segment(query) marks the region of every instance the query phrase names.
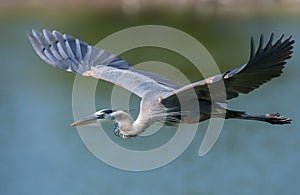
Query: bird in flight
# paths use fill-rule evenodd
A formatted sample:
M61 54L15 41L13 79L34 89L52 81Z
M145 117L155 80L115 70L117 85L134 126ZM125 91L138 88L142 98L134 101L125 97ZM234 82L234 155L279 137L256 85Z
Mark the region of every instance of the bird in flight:
M120 57L110 52L92 46L67 34L62 35L60 32L55 31L51 32L45 29L41 32L33 30L27 34L32 45L37 54L47 63L57 68L85 76L89 76L112 83L125 89L133 93L141 98L139 115L134 121L128 112L122 110L102 109L87 117L71 124L73 126L88 124L104 120L115 121L115 126L114 131L115 135L123 138L127 138L136 136L145 130L151 125L155 123L159 123L170 126L180 123L190 124L197 123L213 118L237 119L263 121L272 124L286 124L291 123L291 119L277 114L252 115L242 111L236 111L228 109L224 106L228 100L238 97L241 94L247 94L273 78L280 76L287 60L291 57L294 41L291 37L284 39L284 34L273 44L274 33L271 34L269 41L265 44L263 34L260 38L258 49L256 50L253 38L251 38L251 51L249 61L241 67L226 72L182 87L178 85L174 82L155 73L140 71Z

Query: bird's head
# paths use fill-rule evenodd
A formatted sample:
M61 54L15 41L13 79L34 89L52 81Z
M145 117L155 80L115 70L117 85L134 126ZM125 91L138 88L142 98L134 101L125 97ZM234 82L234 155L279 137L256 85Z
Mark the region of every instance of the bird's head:
M98 111L93 114L86 117L73 123L69 125L72 126L77 126L89 124L98 122L99 121L109 121L114 120L114 117L112 115L113 112L115 112L115 110L105 109Z

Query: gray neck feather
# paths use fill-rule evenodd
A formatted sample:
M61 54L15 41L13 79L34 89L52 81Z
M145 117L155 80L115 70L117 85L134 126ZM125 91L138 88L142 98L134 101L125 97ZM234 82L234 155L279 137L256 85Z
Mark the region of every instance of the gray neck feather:
M136 121L133 121L133 120L130 115L127 112L120 110L113 112L112 115L114 118L118 126L119 130L124 131L129 134L133 136L137 135L144 131L144 130L150 126L149 121L150 121L149 117L147 117L139 115Z

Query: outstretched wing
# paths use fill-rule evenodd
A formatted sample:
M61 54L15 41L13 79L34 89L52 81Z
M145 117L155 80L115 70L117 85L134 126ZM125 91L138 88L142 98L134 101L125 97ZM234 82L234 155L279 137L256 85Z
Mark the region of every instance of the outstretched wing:
M259 46L256 53L253 38L251 38L251 54L248 63L240 67L222 74L217 75L192 84L187 85L177 90L173 93L164 98L166 102L176 98L178 95L186 97L196 92L198 99L210 101L212 96L214 101L224 102L226 100L234 98L241 94L246 94L275 77L277 77L281 74L287 59L291 58L294 40L291 40L291 36L283 41L283 34L275 44L273 44L274 35L272 32L270 39L264 48L264 37L262 34L260 38Z
M72 36L65 34L63 35L56 31L51 32L47 30L43 30L43 34L35 30L31 30L33 31L27 34L30 41L37 54L47 63L55 67L78 74L85 76L90 76L110 82L126 89L141 97L142 97L148 92L152 90L170 90L177 89L180 87L173 82L161 76L154 73L140 71L136 69L127 62L118 56L107 51L91 46L84 42L74 38Z

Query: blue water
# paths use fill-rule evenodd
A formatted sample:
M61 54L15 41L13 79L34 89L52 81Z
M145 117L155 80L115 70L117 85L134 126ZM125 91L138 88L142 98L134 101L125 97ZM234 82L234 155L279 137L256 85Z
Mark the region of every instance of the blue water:
M0 87L1 91L0 129L0 194L7 194L296 194L300 194L299 179L300 162L299 103L299 47L297 43L300 38L300 16L239 18L222 17L211 19L202 19L192 15L175 23L172 17L165 16L159 21L147 17L140 19L124 18L118 14L107 21L99 15L88 14L74 15L56 15L50 12L42 16L42 12L24 13L13 17L9 14L0 19L1 31L1 43L0 47L1 67ZM76 130L68 125L73 121L72 108L72 91L74 75L55 69L43 62L34 52L25 34L33 28L40 29L44 28L55 29L71 34L92 43L118 30L139 24L162 24L178 28L193 35L207 47L223 70L239 66L247 60L249 51L249 38L252 34L257 39L261 32L268 34L273 31L278 37L280 33L292 34L296 42L293 58L289 61L283 75L248 95L244 95L230 102L229 106L235 109L248 111L254 113L279 112L292 118L292 125L277 126L256 122L232 120L226 121L218 141L209 153L201 158L197 154L205 132L200 130L207 128L207 122L201 124L193 141L186 151L170 164L154 170L143 172L132 172L116 169L100 161L85 147ZM106 100L109 95L107 91L113 86L101 81L97 97L105 97L96 102L96 106L103 107L110 105ZM136 64L144 57L133 54L124 55ZM200 76L187 69L185 73L195 81ZM178 65L175 59L169 61ZM150 56L147 52L145 59ZM131 101L137 101L136 97ZM107 124L112 129L112 125Z

